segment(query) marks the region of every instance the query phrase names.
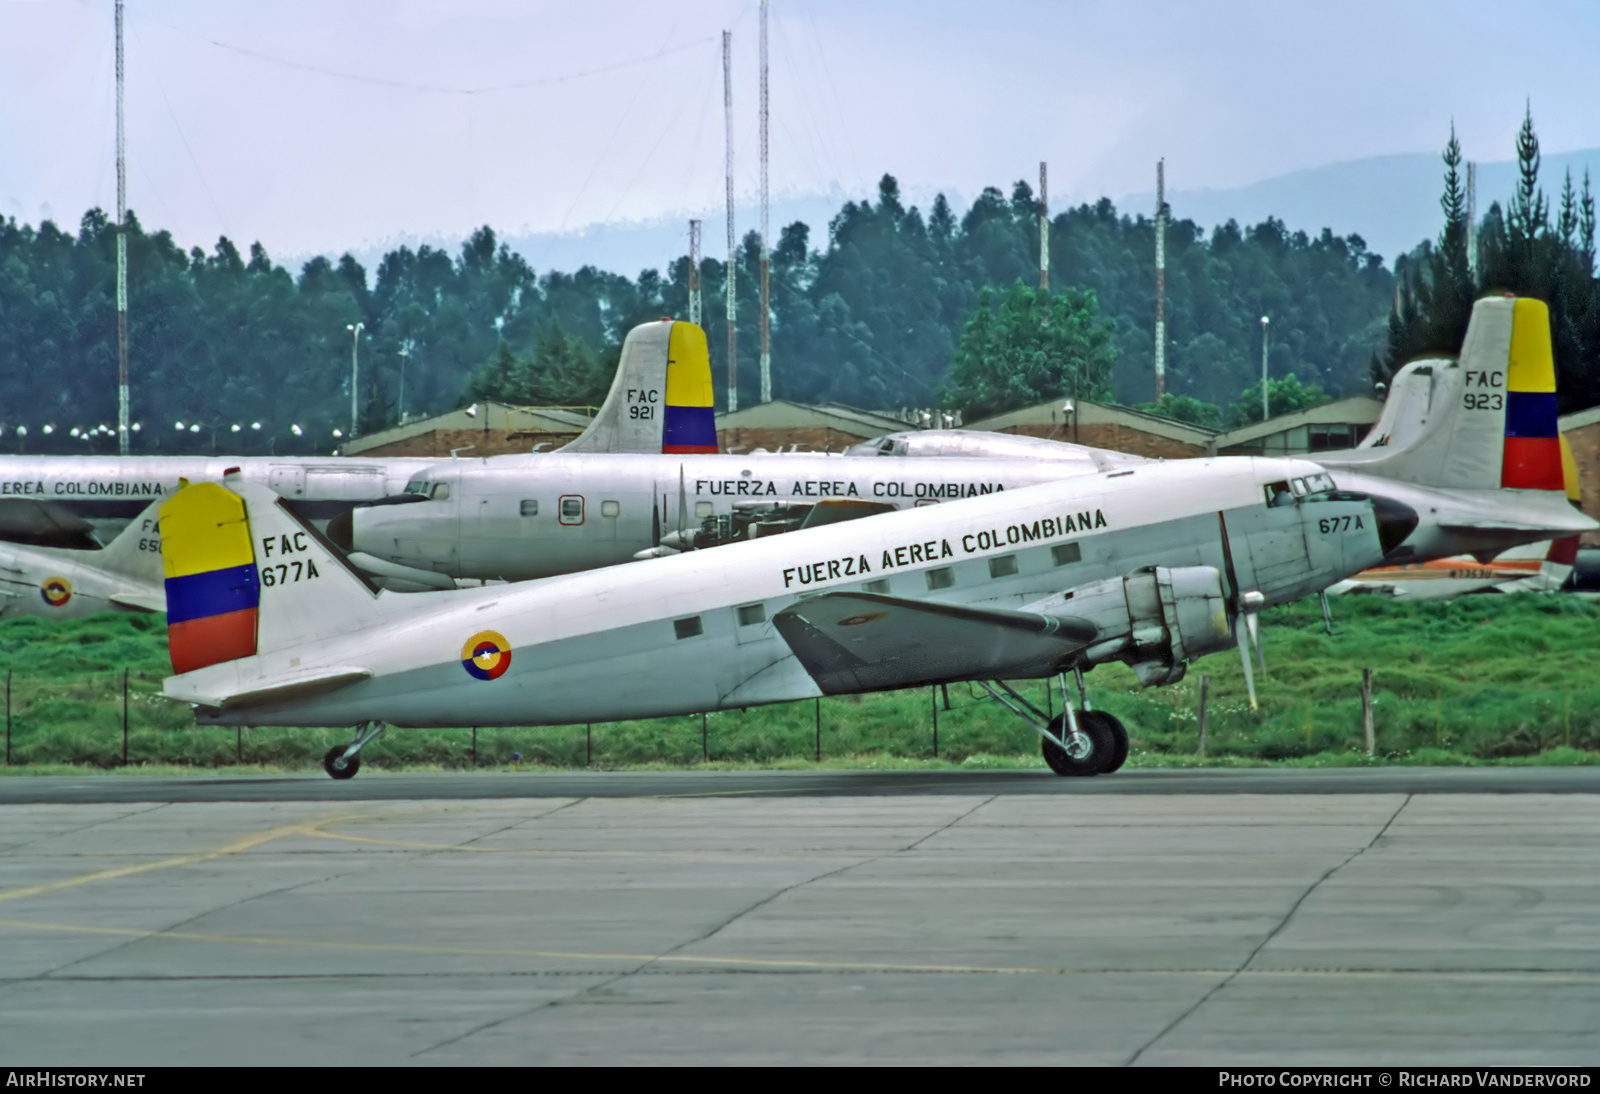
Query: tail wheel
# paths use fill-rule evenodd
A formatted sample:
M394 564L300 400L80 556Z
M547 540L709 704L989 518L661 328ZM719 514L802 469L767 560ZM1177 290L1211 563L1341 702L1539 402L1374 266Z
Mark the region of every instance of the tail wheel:
M1079 714L1080 725L1092 720L1103 726L1105 730L1111 737L1112 747L1105 764L1097 773L1108 774L1117 771L1125 762L1128 756L1130 747L1128 734L1123 724L1114 716L1104 711L1088 711Z
M1068 737L1066 747L1057 740L1042 738L1042 752L1047 764L1059 776L1090 776L1100 774L1115 759L1116 739L1110 727L1098 717L1099 712L1085 712L1078 715L1080 737L1076 739ZM1058 715L1050 724L1050 731L1059 738L1065 733L1065 715Z
M360 758L358 754L340 762L341 758L347 750L348 746L336 746L326 753L323 760L323 765L326 773L332 778L339 780L351 779L358 772L360 765Z

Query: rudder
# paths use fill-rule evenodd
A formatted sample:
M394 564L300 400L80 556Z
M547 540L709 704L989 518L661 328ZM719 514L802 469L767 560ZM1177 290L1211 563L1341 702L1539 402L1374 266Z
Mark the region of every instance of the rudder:
M612 386L594 419L580 435L560 450L566 453L617 453L648 454L717 451L710 364L704 331L693 323L664 319L635 326L625 338Z

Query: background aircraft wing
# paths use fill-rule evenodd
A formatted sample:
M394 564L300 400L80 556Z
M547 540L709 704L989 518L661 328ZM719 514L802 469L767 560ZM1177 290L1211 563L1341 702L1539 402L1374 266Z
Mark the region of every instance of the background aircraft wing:
M862 593L831 593L805 599L775 614L773 624L822 691L828 694L894 688L958 680L1047 675L1056 671L1062 659L1094 641L1098 628L1084 620L989 608L972 607Z

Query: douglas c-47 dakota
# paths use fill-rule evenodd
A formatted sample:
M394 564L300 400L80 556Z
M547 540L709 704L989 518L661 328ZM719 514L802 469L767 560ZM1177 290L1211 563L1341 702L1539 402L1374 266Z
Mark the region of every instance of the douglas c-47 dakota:
M1064 776L1113 772L1127 755L1128 737L1119 720L1089 704L1082 673L1105 661L1125 661L1147 687L1178 682L1192 658L1238 644L1247 670L1258 611L1314 593L1376 562L1411 533L1418 517L1404 505L1336 489L1322 467L1306 460L1226 458L1144 465L772 537L524 584L399 595L380 591L270 492L237 476L184 488L161 508L172 666L163 694L194 706L199 722L216 725L358 726L354 739L324 757L335 779L354 775L362 747L387 727L546 725L662 716L958 681L978 682L1039 731L1048 765ZM1078 706L1051 720L1003 681L1057 676L1077 678Z

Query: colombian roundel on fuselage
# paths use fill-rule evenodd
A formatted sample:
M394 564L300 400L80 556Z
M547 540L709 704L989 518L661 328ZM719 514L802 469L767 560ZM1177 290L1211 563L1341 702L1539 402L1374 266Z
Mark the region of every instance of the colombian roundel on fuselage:
M495 680L506 672L511 664L511 646L504 636L494 631L481 631L469 638L462 648L461 659L463 667L470 676L480 680Z
M714 413L712 378L705 333L698 325L685 322L673 322L669 338L665 404L663 415L662 452L669 454L718 452Z
M67 579L59 577L51 577L41 585L41 596L48 605L54 607L63 607L72 597L72 588L70 583Z

